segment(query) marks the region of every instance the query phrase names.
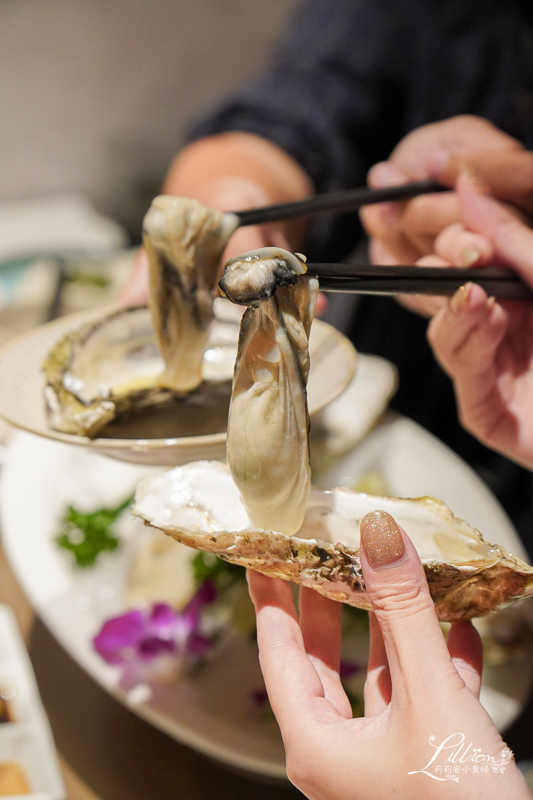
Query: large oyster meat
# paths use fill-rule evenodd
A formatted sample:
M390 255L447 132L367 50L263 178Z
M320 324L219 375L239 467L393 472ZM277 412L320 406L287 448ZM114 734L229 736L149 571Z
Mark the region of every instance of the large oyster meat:
M249 306L242 319L228 423L227 458L234 481L238 487L252 524L257 527L295 533L302 524L311 476L309 456L309 421L306 390L309 367L308 341L317 293L318 281L303 277L305 266L295 258L296 270L288 270L283 262L280 271L278 253L274 247L235 258L227 263L223 283L227 295L229 283L239 286L238 297L241 302L257 302L258 293L263 302ZM264 286L275 287L279 276L280 285L266 294ZM252 265L251 274L240 267L243 263Z
M150 266L150 302L156 335L166 367L157 381L159 385L180 392L188 392L200 385L202 378L201 367L210 325L213 318L213 300L219 262L228 240L240 221L237 216L207 207L192 199L170 196L156 197L144 219L143 239Z
M296 535L289 536L277 530L259 529L252 524L239 492L227 466L217 462L195 462L176 468L168 473L146 479L138 486L133 513L188 546L215 553L226 560L311 587L336 600L364 608L370 608L361 571L359 545L359 522L366 513L377 509L389 512L406 531L415 545L422 560L438 616L443 620L452 621L485 615L501 605L533 594L533 568L496 545L487 544L477 530L454 516L444 504L432 498L404 499L371 496L342 489L326 491L312 489L306 504L304 521Z

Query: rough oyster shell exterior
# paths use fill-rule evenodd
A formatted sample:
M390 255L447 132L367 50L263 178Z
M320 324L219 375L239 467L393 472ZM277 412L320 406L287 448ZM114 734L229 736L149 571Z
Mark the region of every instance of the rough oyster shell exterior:
M421 557L438 617L444 621L457 621L485 615L503 605L533 594L533 568L497 545L489 545L477 530L458 518L441 502L432 498L403 499L371 496L342 489L324 491L313 489L308 500L305 519L298 535L288 536L275 531L258 530L251 527L238 491L226 466L217 462L195 462L140 482L132 512L153 527L158 528L190 547L215 553L225 560L310 587L336 600L363 608L370 608L361 569L359 549L359 522L368 511L380 509L390 512L412 539Z

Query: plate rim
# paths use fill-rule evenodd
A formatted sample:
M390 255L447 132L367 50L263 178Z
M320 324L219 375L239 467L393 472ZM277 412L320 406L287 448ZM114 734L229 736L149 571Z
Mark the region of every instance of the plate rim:
M67 444L83 446L99 452L111 454L138 452L153 453L194 447L221 446L227 441L227 432L184 437L173 437L154 439L119 439L99 437L91 438L54 430L49 426L42 428L22 423L12 417L0 408L0 417L15 428L52 440ZM17 336L10 340L0 347L0 370L4 358L11 351L41 336L44 330L49 331L55 328L62 330L62 336L68 335L69 330L104 317L120 308L147 308L146 303L138 306L124 306L110 305L66 315ZM314 319L311 331L318 326L318 331L327 332L345 352L347 364L347 379L336 394L313 406L308 413L313 417L343 392L354 377L357 363L357 350L347 337L331 325L319 319Z

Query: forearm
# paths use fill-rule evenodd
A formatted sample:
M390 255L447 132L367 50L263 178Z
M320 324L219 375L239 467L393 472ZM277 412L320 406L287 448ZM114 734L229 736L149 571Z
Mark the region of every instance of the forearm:
M311 180L299 164L281 148L263 137L243 132L230 132L200 139L186 146L173 161L163 185L163 193L193 197L208 205L215 206L224 210L238 210L242 208L289 202L310 196L314 192ZM301 220L295 220L284 224L283 233L293 248L298 246L303 238L304 228Z

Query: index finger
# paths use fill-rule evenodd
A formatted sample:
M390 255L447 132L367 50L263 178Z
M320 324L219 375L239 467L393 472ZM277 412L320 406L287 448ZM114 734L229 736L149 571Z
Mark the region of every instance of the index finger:
M323 686L317 671L307 655L289 584L282 580L269 577L248 569L247 576L250 594L256 610L257 624L257 635L261 668L271 705L285 740L295 728L300 720L304 720L317 709L317 701L323 703L323 712L334 721L342 719L332 705L325 699Z

